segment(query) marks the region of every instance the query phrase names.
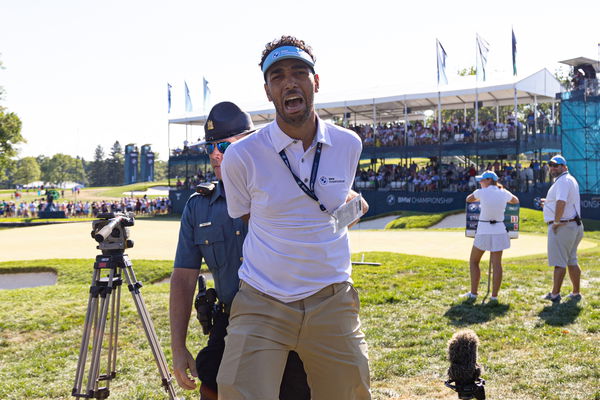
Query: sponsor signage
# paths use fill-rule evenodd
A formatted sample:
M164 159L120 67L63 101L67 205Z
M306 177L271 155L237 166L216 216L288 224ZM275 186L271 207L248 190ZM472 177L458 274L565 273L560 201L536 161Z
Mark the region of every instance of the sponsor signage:
M509 235L509 238L514 239L518 238L519 226L519 216L520 204L507 204L505 209L503 222ZM475 235L479 221L480 211L480 202L473 202L471 203L467 203L465 208L466 212L466 225L465 236L470 237L475 237Z

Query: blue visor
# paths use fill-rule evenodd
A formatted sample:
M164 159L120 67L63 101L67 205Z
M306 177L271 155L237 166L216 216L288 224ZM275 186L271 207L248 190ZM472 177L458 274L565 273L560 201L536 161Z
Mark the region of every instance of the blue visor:
M498 177L496 173L492 171L485 171L483 174L475 177L477 182L478 182L484 179L491 179L495 181L499 180L498 179Z
M287 59L298 59L303 61L308 65L314 73L314 62L309 54L303 50L297 47L293 46L283 46L277 48L270 52L263 62L262 69L263 74L266 74L267 70L275 63L282 60Z

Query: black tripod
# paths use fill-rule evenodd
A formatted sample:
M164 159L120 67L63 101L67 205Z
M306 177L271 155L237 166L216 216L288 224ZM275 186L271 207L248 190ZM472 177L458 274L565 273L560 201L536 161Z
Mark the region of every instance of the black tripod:
M102 255L98 255L95 262L76 373L72 396L82 398L106 399L110 394L110 381L116 377L116 365L120 311L121 289L124 279L131 293L162 380L162 385L171 400L177 399L166 360L159 343L156 332L140 291L142 284L136 278L130 259L124 252L124 248L133 247L133 242L127 239L128 231L125 227L133 225L133 217L110 213L99 215L104 220L94 221L92 235L101 244L97 247L102 250ZM103 342L108 322L108 342L106 358L106 373L100 374ZM84 393L82 390L88 353L90 356L89 369ZM108 272L107 276L101 278L102 272Z

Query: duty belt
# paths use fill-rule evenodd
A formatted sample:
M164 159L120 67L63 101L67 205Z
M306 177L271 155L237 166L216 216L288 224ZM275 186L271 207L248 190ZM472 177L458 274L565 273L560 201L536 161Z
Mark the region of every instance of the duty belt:
M225 314L228 315L230 314L231 304L219 303L218 306L221 311Z

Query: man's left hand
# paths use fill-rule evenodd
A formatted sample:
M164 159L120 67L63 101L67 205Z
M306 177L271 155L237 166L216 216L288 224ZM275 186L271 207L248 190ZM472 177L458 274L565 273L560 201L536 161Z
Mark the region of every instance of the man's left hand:
M558 228L566 224L564 223L566 222L554 222L552 225L552 229L555 234L557 233Z

